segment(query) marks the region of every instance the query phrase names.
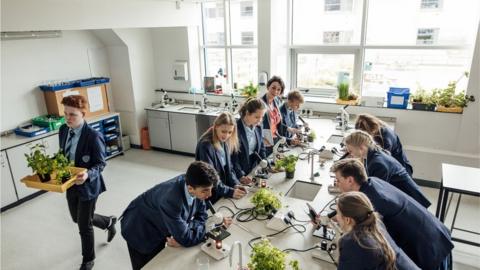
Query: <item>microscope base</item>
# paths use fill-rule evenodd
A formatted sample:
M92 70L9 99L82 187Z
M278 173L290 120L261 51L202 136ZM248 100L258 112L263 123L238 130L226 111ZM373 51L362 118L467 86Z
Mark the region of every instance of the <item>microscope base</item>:
M218 249L216 248L215 243L213 240L208 240L206 243L201 246L201 250L213 258L217 260L221 260L224 258L228 257L230 250L230 246L226 244L222 244L222 248Z

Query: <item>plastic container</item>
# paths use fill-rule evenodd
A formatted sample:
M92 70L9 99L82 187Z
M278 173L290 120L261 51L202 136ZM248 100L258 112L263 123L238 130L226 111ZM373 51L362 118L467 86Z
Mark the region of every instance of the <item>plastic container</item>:
M49 132L50 131L48 127L39 127L31 124L27 124L17 128L14 130L15 134L22 136L29 137L33 137L41 135Z
M63 116L59 117L60 116L47 115L43 115L45 116L41 116L33 118L32 121L33 124L42 127L46 127L50 129L51 130L56 130L60 128L65 122L65 118Z
M63 82L59 84L55 85L40 85L39 88L43 91L57 91L71 88L75 87L74 85L74 81L69 81L71 82Z
M87 79L83 79L75 81L74 86L77 87L83 87L93 85L97 82L96 81L94 78L91 78Z
M410 94L410 92L409 88L404 88L390 87L389 91L387 93L387 107L390 108L406 109L407 108Z

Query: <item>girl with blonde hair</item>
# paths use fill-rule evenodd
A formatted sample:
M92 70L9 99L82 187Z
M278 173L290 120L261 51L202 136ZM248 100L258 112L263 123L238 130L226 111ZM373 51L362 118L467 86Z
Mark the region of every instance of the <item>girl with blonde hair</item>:
M350 134L345 139L346 148L348 152L352 157L359 158L364 161L364 165L367 171L368 176L373 176L381 179L393 185L414 199L426 208L428 208L431 204L424 194L423 194L418 186L413 180L404 167L394 158L375 143L372 137L366 132L358 130Z
M356 129L362 130L370 134L378 145L379 145L384 149L390 152L393 157L406 169L411 177L413 173L413 169L404 151L399 137L391 128L387 127L386 123L374 116L369 114L360 114L357 118L355 125Z
M344 234L339 241L340 255L338 269L341 270L353 269L358 270L376 269L389 270L411 270L420 269L415 264L396 244L386 230L378 215L375 211L372 204L366 195L360 192L352 192L342 193L337 200L337 213L336 218L341 227Z
M236 121L232 114L223 111L215 120L213 126L206 131L201 137L196 148L195 159L206 162L213 166L219 174L221 180L216 187L214 187L210 200L213 204L222 197L234 198L238 199L243 197L246 193L246 191L243 187L239 186L240 182L235 175L231 158L232 154L238 151L239 146L238 142Z

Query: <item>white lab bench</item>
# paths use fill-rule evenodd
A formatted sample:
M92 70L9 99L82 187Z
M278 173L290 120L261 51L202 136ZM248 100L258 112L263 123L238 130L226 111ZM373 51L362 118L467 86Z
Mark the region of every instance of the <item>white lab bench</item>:
M313 180L322 185L313 202L284 196L297 180L310 181L310 175L311 167L306 160L298 160L296 168L295 177L291 180L285 180L285 172L274 174L267 182L274 192L281 193L282 211L293 210L298 220L308 220L306 202L308 202L318 211L335 196L328 193L328 185L333 183L333 178L330 177L329 169L334 161L326 161L325 165L322 169L316 156L314 171L321 174ZM146 265L143 269L196 269L196 258L200 256L208 256L200 248L201 244L194 247L186 248L172 248L168 246ZM248 262L251 249L248 245L249 240L260 235L273 234L276 231L266 228L266 221L253 221L241 223L234 220L243 227L232 224L228 230L232 234L223 241L230 246L236 241L241 241L243 250L243 263ZM281 249L291 248L300 249L308 249L323 240L312 235L313 227L310 223L306 223L307 232L301 234L291 228L285 232L270 239L273 245ZM306 119L310 126L317 133L317 138L313 145L317 149L324 145L331 134L340 134L340 131L335 130L335 123L330 119ZM324 261L313 259L310 251L302 252L291 252L286 258L298 260L302 269L336 269L334 264ZM210 257L210 270L221 269L237 269L236 264L238 260L238 250L234 251L234 266L230 268L228 258L218 261ZM238 207L243 208L252 207L250 201L253 191L240 200L234 200ZM214 205L216 209L223 205L227 206L236 212L234 205L226 199L222 199ZM284 153L287 155L291 153L301 153L302 149L298 147ZM221 209L222 214L230 215L228 211ZM328 258L327 253L324 258Z

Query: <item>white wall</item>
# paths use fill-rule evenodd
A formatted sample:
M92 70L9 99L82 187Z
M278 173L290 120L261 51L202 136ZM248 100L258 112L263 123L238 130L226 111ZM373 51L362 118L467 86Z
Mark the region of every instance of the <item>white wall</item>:
M77 79L95 76L109 76L107 58L103 44L89 31L64 31L62 38L15 40L1 40L1 130L3 131L15 128L22 122L27 121L36 116L47 113L43 93L37 86L46 80L54 80Z
M152 37L150 29L115 29L114 31L122 40L126 45L128 49L131 83L132 81L132 99L127 101L131 107L133 101L134 115L134 119L129 119L134 123L129 123L129 131L132 144L140 144L140 129L147 126L146 121L146 114L144 108L150 106L155 99L154 91L156 82L155 77L155 71L153 47ZM125 100L125 97L118 98Z
M175 1L149 0L1 0L1 31L58 30L71 30L148 27L169 27L174 26L197 25L199 18L198 4L194 3L182 2L180 9L176 9Z

